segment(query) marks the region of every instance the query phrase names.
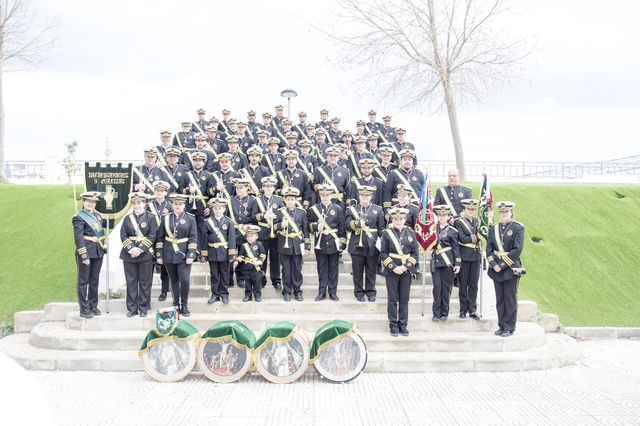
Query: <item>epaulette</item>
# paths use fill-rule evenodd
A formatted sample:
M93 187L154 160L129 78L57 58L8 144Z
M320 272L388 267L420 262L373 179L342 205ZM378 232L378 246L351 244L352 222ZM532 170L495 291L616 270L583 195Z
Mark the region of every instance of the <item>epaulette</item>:
M523 227L524 228L525 227L524 224L521 223L516 221L512 221L515 223Z
M195 217L195 215L194 214L189 212L185 212L186 214L190 216Z
M460 187L465 189L472 190L471 188L466 186L460 185Z

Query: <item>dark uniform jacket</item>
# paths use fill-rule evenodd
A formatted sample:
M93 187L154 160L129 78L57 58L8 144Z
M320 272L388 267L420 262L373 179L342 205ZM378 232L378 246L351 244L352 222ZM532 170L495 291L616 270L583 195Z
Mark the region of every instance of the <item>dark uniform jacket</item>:
M462 261L480 261L481 257L477 234L479 223L479 219L474 216L470 221L461 216L457 218L456 217L454 225L458 231L458 236Z
M291 170L287 168L277 172L278 184L278 189L281 190L286 187L296 187L300 192L300 196L302 199L302 204L305 208L309 206L312 198L312 188L307 174L302 170L298 168Z
M347 187L350 181L351 177L349 170L339 165L332 169L329 165L324 165L315 170L314 177L314 190L317 190L316 186L325 183L335 187L336 192L333 196L336 200L344 201L344 197L347 192Z
M328 120L321 121L323 120L321 120L315 124L315 128L317 129L321 127L328 131L331 129L331 122Z
M346 214L346 225L352 232L349 239L348 248L348 253L355 255L365 256L378 255L379 251L376 247L376 242L385 228L384 214L381 206L374 204L370 204L368 208L364 209L362 205L358 204L357 205L348 207ZM365 231L362 237L363 247L359 247L360 239L360 234L362 227L362 220L369 232Z
M308 251L310 248L309 230L306 211L298 207L291 211L284 207L276 211L276 223L275 228L278 233L278 250L281 255L301 255L302 251L300 245L304 243ZM281 221L288 216L288 226L283 229ZM287 242L288 248L283 247Z
M247 150L256 143L256 141L250 137L248 136L247 129L245 129L245 133L244 133L243 137L240 138L239 143L239 148L242 153L246 155Z
M230 168L225 172L219 170L213 175L214 181L214 185L213 189L215 192L216 196L227 198L232 198L235 194L235 186L233 180L240 177L239 173ZM218 192L217 185L221 181L224 187L222 191Z
M397 142L396 129L395 127L385 127L384 124L380 130L380 133L383 135L387 142L392 143Z
M253 262L258 263L258 262L263 263L266 258L266 251L260 241L257 241L252 244L245 242L239 247L239 255L240 257L238 267L241 270L253 273L261 273L256 268Z
M135 168L139 172L133 172L133 182L134 186L141 182L145 184L144 192L148 194L154 194L153 183L156 181L167 181L166 175L162 168L158 166L155 166L150 169L144 166L145 165L141 165Z
M95 259L103 257L105 253L104 247L105 243L105 236L98 237L99 234L104 234L103 227L106 223L97 212L90 213L86 210L84 211L96 220L91 225L83 218L80 212L73 216L72 223L74 230L74 239L76 248L76 252L81 261L89 259Z
M233 153L233 156L230 161L231 167L236 171L241 169L244 168L248 167L249 163L248 159L246 155L239 151L235 153Z
M377 122L372 123L370 122L366 122L365 125L365 133L368 134L377 134L377 132L382 130L383 126L381 123Z
M513 221L507 224L495 224L490 228L486 254L489 262L489 268L488 273L489 277L497 281L502 281L514 279L518 277L511 268L522 268L522 264L520 258L524 245L525 237L524 233L525 229L521 223ZM501 268L501 272L496 272L492 269L496 264Z
M388 199L385 202L385 208L390 208L392 204L398 203L397 194L397 186L400 184L409 184L414 191L410 195L410 203L417 203L419 200L420 193L422 189L422 185L424 178L422 171L413 168L408 172L401 169L395 169L390 172L387 178L386 186Z
M191 213L184 213L179 217L173 212L164 216L163 223L158 230L158 241L156 244L156 256L166 264L177 264L186 263L186 258L195 259L197 246L197 228L196 219Z
M201 152L206 155L206 159L204 162L203 170L210 172L212 172L216 161L215 154L213 151L205 150L198 150L196 149L190 150L191 149L183 151L179 160L179 164L183 165L190 170L194 170L193 161L192 157L195 152Z
M280 153L273 154L267 153L262 157L261 164L268 168L270 174L275 176L275 173L285 168L285 161L283 155Z
M204 199L196 199L195 203L191 200L188 200L185 208L192 211L197 216L204 216L204 211L207 207L207 199L215 194L215 182L211 172L203 171L198 172L194 170L187 173L187 185L182 192L189 195L193 195L189 192L189 186L196 186L200 191L196 190L195 197L204 197ZM193 209L194 204L197 209Z
M308 221L311 233L315 233L316 239L314 248L325 254L334 254L340 252L346 245L345 216L341 207L334 203L330 203L328 207L324 207L320 202L312 206L308 211ZM324 222L324 228L321 234L318 234L318 225L322 219ZM318 246L318 235L320 238L320 243ZM336 240L340 243L336 246Z
M262 184L261 179L267 176L272 176L268 168L264 166L258 164L255 168L249 166L238 171L238 174L243 178L251 179L254 184L249 186L249 192L255 196L259 196L262 188Z
M272 211L276 214L276 211L284 206L284 202L280 196L272 195L269 200L263 195L255 198L260 212L256 215L256 219L261 229L260 230L258 238L260 240L266 240L270 239L271 229L269 222L264 217L264 215L269 208L272 207ZM274 226L274 234L275 232L275 227L276 217L273 218Z
M388 166L384 166L381 164L377 166L374 167L373 174L376 177L380 179L386 184L389 173L396 168L398 167L392 163L391 162Z
M446 204L454 208L456 216L461 214L463 208L461 202L464 199L472 198L472 191L470 188L459 185L454 187L448 186L442 187L437 190L434 199L434 205L441 205Z
M194 149L196 145L195 144L195 133L193 132L185 133L181 131L174 136L173 141L173 145L183 149Z
M229 204L230 208L227 208L227 215L234 223L236 230L236 242L240 242L243 241L244 232L243 225L250 224L257 224L256 216L260 212L255 198L248 195L241 199L238 196L234 196L230 199Z
M123 246L121 250L120 257L121 261L136 263L154 260L155 256L154 248L157 239L158 225L155 218L152 213L145 211L139 216L132 212L125 217L122 222L120 232L120 236ZM128 252L135 247L140 248L143 252L138 256L134 258Z
M202 251L202 256L206 257L209 261L218 261L216 262L232 261L237 254L236 245L236 232L235 227L232 221L228 216L222 216L219 221L213 216L205 220L204 233L207 244L207 248Z
M363 177L360 171L359 160L366 158L375 160L375 156L370 152L365 150L364 152L360 153L356 151L349 153L347 164L352 177Z
M192 132L201 133L205 133L208 128L209 128L211 124L210 121L204 120L201 121L199 120L192 123Z
M332 131L334 130L330 129L326 132L328 133L330 142L334 143L334 144L342 142L342 131L338 130L336 131Z
M399 231L393 227L387 228L382 232L380 257L384 270L384 276L397 276L392 270L397 266L405 266L409 272L413 273L419 256L418 245L414 231L405 226Z
M347 205L353 205L359 202L359 188L363 186L371 186L375 188L375 190L372 195L371 203L382 206L384 201L387 197L385 195L386 187L380 179L370 176L368 180L361 178L352 178L352 179L347 188Z
M460 265L461 261L458 237L458 232L455 227L447 225L443 227L436 223L437 244L432 252L431 268L439 268L454 267Z
M310 154L305 157L304 158L301 154L298 158L298 164L303 171L307 172L311 184L313 183L314 175L315 170L319 167L319 162L317 158Z
M155 199L147 203L146 209L153 217L156 223L158 229L162 224L163 216L173 211L173 207L170 201L165 200L159 204ZM157 232L156 234L156 242L157 240Z
M187 167L181 164L177 164L174 169L168 165L163 168L165 172L166 181L170 186L168 193L170 194L176 192L183 192L184 188L188 186L188 179L187 174L189 170Z
M415 152L415 148L414 144L405 141L405 142L401 144L397 141L393 143L392 142L392 147L395 149L393 154L392 155L392 162L399 164L399 157L398 155L401 150L405 149L409 149ZM418 164L417 163L417 153L413 161L414 165Z

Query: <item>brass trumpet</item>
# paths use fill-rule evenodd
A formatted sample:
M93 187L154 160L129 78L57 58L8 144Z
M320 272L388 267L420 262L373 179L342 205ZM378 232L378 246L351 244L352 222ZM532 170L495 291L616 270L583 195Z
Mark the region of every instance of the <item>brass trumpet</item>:
M285 236L285 242L283 246L283 248L289 248L289 236L288 238L289 230L289 225L287 221L287 225L286 230L284 230L286 235Z
M316 239L317 241L315 247L316 250L321 250L321 241L322 233L319 229L316 235ZM324 229L326 225L326 221L324 216L320 216L318 220L318 226L322 225Z
M357 247L361 248L365 247L363 239L363 235L365 231L365 226L362 220L360 220L360 225L361 223L359 234L359 240L357 246Z
M268 221L270 228L270 233L269 238L272 239L276 237L276 235L274 229L273 209L273 204L270 204L267 210L267 211L271 213Z

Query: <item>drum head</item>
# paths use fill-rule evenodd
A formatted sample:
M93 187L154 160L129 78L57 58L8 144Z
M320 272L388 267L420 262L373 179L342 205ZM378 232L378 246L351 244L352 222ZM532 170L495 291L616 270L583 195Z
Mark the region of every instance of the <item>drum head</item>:
M365 343L358 333L351 331L341 336L334 342L324 347L314 362L314 366L317 372L328 381L339 383L347 382L357 377L365 368L367 361L367 352Z
M250 349L236 343L230 335L216 339L202 340L198 348L198 354L197 359L200 370L211 380L218 383L230 383L239 380L247 373L251 366L252 362L252 353Z
M149 346L148 350L143 353L141 358L144 367L148 374L158 381L165 382L172 382L181 380L191 372L196 363L197 353L195 340L180 340L170 337L161 339L162 341Z
M289 339L274 339L263 345L255 354L255 358L256 368L264 378L274 383L289 383L293 382L303 375L308 365L309 359L309 343L304 333L297 333Z

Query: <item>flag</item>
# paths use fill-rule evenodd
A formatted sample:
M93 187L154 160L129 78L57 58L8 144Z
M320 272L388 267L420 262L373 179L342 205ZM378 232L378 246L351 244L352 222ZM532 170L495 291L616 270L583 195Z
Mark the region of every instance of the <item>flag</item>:
M480 192L480 197L478 211L479 222L478 235L479 239L486 244L488 239L489 229L493 222L493 216L492 205L493 201L491 189L488 180L487 175L483 173L483 180Z
M418 243L425 252L432 248L437 243L436 226L435 217L433 211L433 200L431 196L431 183L428 174L427 177L423 180L420 198L419 214L414 229Z

